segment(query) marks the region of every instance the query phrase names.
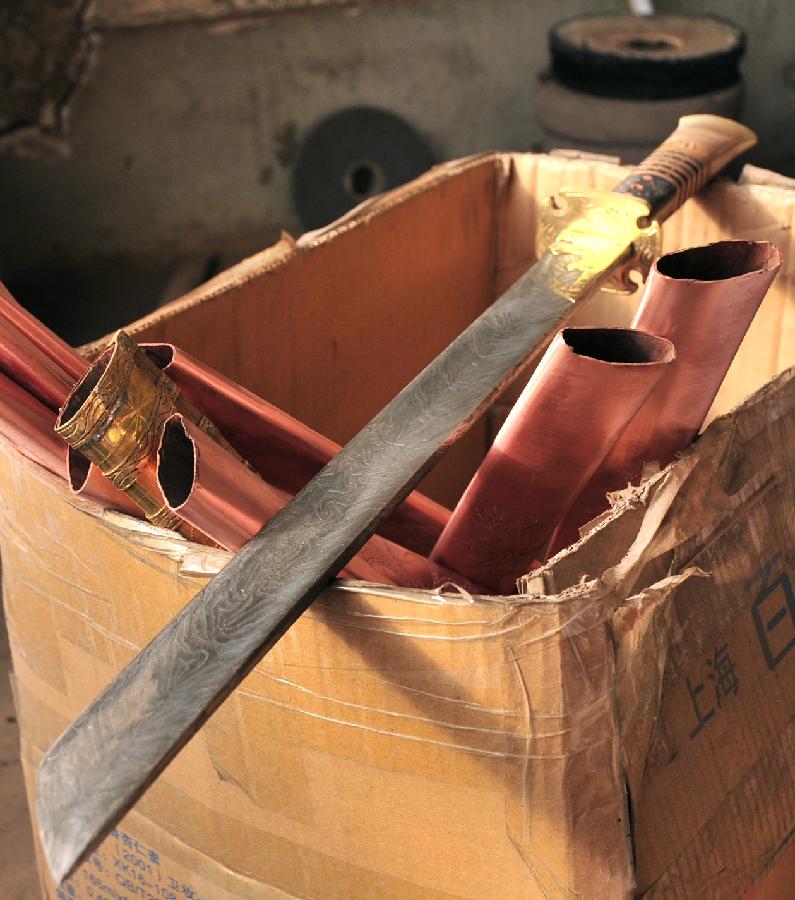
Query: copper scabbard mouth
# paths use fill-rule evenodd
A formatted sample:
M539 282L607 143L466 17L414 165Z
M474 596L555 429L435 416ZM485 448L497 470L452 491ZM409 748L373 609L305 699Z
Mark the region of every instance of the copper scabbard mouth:
M156 453L165 423L169 416L178 410L199 421L204 420L190 404L183 401L175 385L153 365L124 332L120 331L72 390L58 417L55 429L71 447L79 451L107 477L115 488L125 493L154 524L177 531L190 539L206 542L202 535L168 509L157 481Z
M213 441L199 428L180 414L171 416L165 424L157 456L157 473L158 483L169 509L225 549L236 552L252 537L288 502L289 498L275 491L254 473Z
M672 252L660 257L653 267L656 278L660 276L671 281L697 282L726 281L737 279L753 280L764 277L767 272L773 277L781 264L781 256L777 247L768 241L726 240ZM644 305L649 306L649 299L644 299ZM672 283L666 290L673 290ZM732 291L738 289L732 285Z
M641 365L657 366L672 362L676 355L674 346L667 340L662 341L655 335L631 328L609 327L586 327L563 328L560 333L561 339L576 356L609 366L620 366L635 367Z

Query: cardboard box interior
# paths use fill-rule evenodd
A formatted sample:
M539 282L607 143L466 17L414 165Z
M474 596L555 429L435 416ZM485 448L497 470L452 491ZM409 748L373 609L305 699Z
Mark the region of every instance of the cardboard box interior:
M786 375L773 391L697 443L695 453L627 499L583 542L533 577L521 597L478 599L376 589L327 591L212 718L72 882L76 897L243 897L620 897L638 888L662 896L731 896L781 871L792 808L785 749L795 654L767 667L754 622L781 622L777 609L758 611L761 593L784 578L795 541L789 514L794 493L786 469L791 387ZM276 245L130 328L139 339L172 341L342 443L349 438L533 261L538 202L565 183L611 188L622 172L613 165L530 155L491 155L451 164L365 206L327 229ZM98 514L3 445L0 460L4 589L27 776L63 727L228 558L112 513ZM665 250L728 237L769 238L781 246L785 262L715 403L724 412L795 360L789 247L795 192L758 185L717 184L686 206L664 229ZM452 505L479 462L514 387L426 479L426 491ZM582 323L627 323L638 299L601 294L575 313ZM738 692L716 695L714 678L727 652L740 672ZM736 475L751 458L765 461L776 488ZM698 714L709 719L692 739L693 694ZM755 842L748 840L746 809L761 812L753 823ZM632 839L625 795L625 776L632 794ZM724 598L744 584L732 606ZM779 543L766 557L771 533Z

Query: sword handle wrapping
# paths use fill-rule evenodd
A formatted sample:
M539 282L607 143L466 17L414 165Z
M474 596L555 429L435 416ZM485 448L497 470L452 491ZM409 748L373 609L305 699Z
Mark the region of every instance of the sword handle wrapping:
M640 164L638 168L615 189L616 193L629 194L648 202L651 217L659 221L666 219L731 161L756 143L756 135L748 128L733 120L707 114L682 116L675 131Z

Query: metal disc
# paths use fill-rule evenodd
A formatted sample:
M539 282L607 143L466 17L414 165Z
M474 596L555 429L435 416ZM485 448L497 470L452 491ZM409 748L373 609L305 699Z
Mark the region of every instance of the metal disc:
M434 160L427 144L413 128L396 115L376 108L354 107L337 112L317 124L310 132L300 148L293 176L293 195L295 206L304 227L311 229L320 227L339 217L368 198L412 180L431 166Z
M553 79L564 86L587 94L635 99L671 99L697 95L728 88L740 80L739 64L745 49L744 32L734 24L713 16L650 16L594 15L580 17L556 24L549 32Z

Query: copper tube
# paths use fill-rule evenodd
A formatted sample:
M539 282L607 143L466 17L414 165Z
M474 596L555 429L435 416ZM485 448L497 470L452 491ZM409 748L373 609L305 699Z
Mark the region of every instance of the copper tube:
M224 548L237 552L293 498L289 494L271 486L232 457L200 429L180 415L174 415L166 423L158 455L158 477L160 488L171 510ZM433 588L450 581L475 592L482 588L411 551L379 536L373 536L340 573L344 577L406 587Z
M143 343L142 347L150 357L175 383L188 399L212 419L234 447L269 483L291 494L296 493L339 452L340 446L289 415L173 345ZM429 553L449 518L450 511L415 490L378 529L380 534L421 554Z
M175 530L187 537L206 543L204 537L168 509L157 482L156 459L164 423L177 410L197 422L200 427L217 433L212 424L181 396L173 382L162 373L124 332L120 331L71 392L56 421L56 431L71 446L83 453L120 490L126 493L154 524Z
M554 553L577 540L580 527L604 511L609 506L605 495L640 480L644 464L654 462L664 467L696 437L747 330L781 264L780 252L769 242L736 240L719 242L663 255L653 265L632 326L670 339L676 347L676 358L615 444L557 531L551 549Z
M49 358L8 320L0 316L0 370L43 404L53 411L57 411L64 401L74 383L70 375L63 370L60 365Z
M567 328L557 334L497 436L487 456L464 493L430 558L454 569L500 593L514 593L517 579L544 557L554 529L622 431L676 355L671 343L663 338L624 328Z
M140 519L143 511L123 492L114 486L95 464L90 462L81 452L59 440L67 452L66 461L67 478L73 493L81 497L92 501L105 509L112 509Z
M241 465L199 429L178 414L166 421L158 453L157 474L160 488L170 509L226 549L237 552L271 518L286 505L287 498L265 482L254 472Z
M17 302L4 285L0 282L0 316L19 333L23 335L75 382L82 377L90 365L81 355Z
M0 374L0 432L26 457L60 478L64 478L65 472L66 446L54 431L56 414L5 375Z

